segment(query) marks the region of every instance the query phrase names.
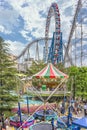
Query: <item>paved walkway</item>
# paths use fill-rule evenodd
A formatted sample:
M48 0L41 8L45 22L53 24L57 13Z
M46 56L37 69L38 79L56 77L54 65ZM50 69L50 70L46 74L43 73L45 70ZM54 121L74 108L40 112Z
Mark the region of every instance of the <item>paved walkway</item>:
M5 129L8 130L18 130L13 127L9 127ZM29 128L24 128L26 129L22 129L25 130L29 130ZM22 130L21 128L20 130ZM3 130L4 130L4 129L3 128Z

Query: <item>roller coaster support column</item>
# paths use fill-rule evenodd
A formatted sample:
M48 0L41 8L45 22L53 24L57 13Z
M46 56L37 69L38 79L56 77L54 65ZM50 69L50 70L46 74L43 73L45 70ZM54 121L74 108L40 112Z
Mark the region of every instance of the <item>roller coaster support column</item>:
M21 111L20 106L20 102L18 102L18 114L20 118L20 121L22 127L22 122ZM23 127L22 130L24 130Z
M69 106L68 111L68 118L67 125L69 128L70 124L70 120L72 119L71 106Z
M27 101L27 109L29 115L29 102L28 97L26 97Z
M60 34L60 41L58 53L57 63L63 62L63 48L62 35L62 31Z
M43 49L43 60L45 63L46 59L45 47Z

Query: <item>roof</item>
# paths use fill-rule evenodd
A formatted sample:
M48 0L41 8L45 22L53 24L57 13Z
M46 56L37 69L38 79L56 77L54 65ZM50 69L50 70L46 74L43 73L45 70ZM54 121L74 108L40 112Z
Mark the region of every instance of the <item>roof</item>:
M47 78L68 78L68 74L67 76L66 74L62 72L50 63L39 72L34 75L34 77L38 78L42 77Z

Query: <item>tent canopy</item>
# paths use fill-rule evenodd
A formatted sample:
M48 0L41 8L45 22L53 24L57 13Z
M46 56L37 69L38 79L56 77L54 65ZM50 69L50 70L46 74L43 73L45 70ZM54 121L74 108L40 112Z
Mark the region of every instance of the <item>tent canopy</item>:
M46 78L68 78L68 75L65 74L59 70L54 66L50 63L46 66L46 67L41 70L41 71L34 75L34 77L39 78L43 77Z
M87 117L83 117L83 118L75 120L73 122L74 125L78 125L80 127L87 129Z

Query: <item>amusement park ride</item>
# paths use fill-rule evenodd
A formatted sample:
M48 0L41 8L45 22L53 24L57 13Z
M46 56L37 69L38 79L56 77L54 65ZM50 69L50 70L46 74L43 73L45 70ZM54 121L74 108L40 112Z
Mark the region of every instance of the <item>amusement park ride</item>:
M71 54L69 54L71 50L69 50L70 48L71 43L74 31L76 31L76 24L78 15L80 15L80 11L82 8L82 4L83 4L81 0L79 0L77 6L75 14L73 21L73 22L70 33L67 46L64 45L62 41L62 33L60 28L61 26L60 19L60 15L58 7L59 6L55 3L53 3L50 7L47 18L46 23L45 34L45 38L40 38L33 41L27 45L27 46L22 52L16 59L20 60L22 58L21 62L22 61L25 62L25 57L27 60L27 65L30 58L30 47L35 44L36 45L37 59L38 61L39 59L39 48L38 43L43 40L45 44L45 46L43 48L43 59L45 63L49 63L50 62L46 68L39 72L39 75L43 74L42 75L43 77L44 70L48 72L48 70L50 70L49 72L52 72L52 75L50 76L54 76L53 75L55 69L55 72L57 76L56 78L62 78L64 78L65 79L61 80L60 87L64 81L69 77L65 74L59 71L55 68L54 67L52 68L52 64L63 63L69 63L69 65L76 65L76 61L77 59L76 54L73 61L71 57L70 58ZM55 31L53 33L53 38L49 38L49 30L51 18L53 15L55 19ZM42 98L40 99L44 102L44 106L48 101L58 89L59 88L59 84L55 89L56 90L52 91L48 98L45 100L41 97L40 93L37 93L38 96ZM81 54L80 59L81 57L81 65L82 67L83 58L82 51L83 53L82 46L82 37L83 33L82 28L82 21L81 23ZM36 125L34 126L30 129L33 130L33 127L34 127L34 130L41 129L40 127L37 128L36 129ZM69 121L70 117L70 113L69 111L68 120ZM49 41L51 41L51 45L49 46L48 47ZM61 76L61 74L58 77L58 73L60 73L62 73L62 77ZM41 111L36 113L37 115L38 113L42 114ZM38 77L38 73L35 75L33 75ZM26 120L28 121L31 116ZM43 128L45 125L47 124L43 124ZM17 129L19 130L21 127L21 126ZM76 53L76 48L75 49L75 55ZM79 130L81 129L77 129L75 130ZM52 110L51 112L48 113L52 113ZM63 51L64 49L65 53ZM55 78L53 77L51 77L51 78ZM46 129L48 130L50 128ZM71 129L74 130L76 129ZM76 43L75 46L76 47ZM49 76L48 74L47 76ZM69 122L67 123L69 124ZM40 126L40 124L38 125ZM67 126L68 128L68 125ZM54 68L54 70L53 69Z
M45 37L40 38L36 39L35 40L30 42L16 59L18 63L18 69L20 69L22 65L22 69L24 67L25 71L27 67L28 67L32 60L36 61L38 64L38 61L44 59L42 60L46 63L50 62L54 64L61 63L59 62L64 63L65 67L72 66L72 65L81 66L85 66L86 64L85 59L86 61L87 56L86 49L86 38L87 34L84 28L86 28L86 24L85 20L87 17L86 11L84 11L84 7L86 6L86 1L84 0L83 1L79 0L78 1L74 17L72 21L71 29L70 32L68 40L66 42L67 44L64 43L62 39L63 39L62 36L63 33L61 28L61 24L60 15L58 7L56 3L53 3L49 9L48 14L46 21L45 33ZM51 18L54 17L55 21L55 29L53 33L53 37L51 38L49 38L49 33ZM31 49L33 46L33 52L36 52L32 54ZM42 51L43 53L43 54L41 53Z
M45 56L44 57L45 61L49 62L49 61L54 64L56 64L60 62L63 62L63 55L62 40L62 34L60 28L60 23L61 25L60 20L60 15L58 7L59 6L55 3L53 3L50 8L48 12L48 14L46 22L45 37L46 38L45 43L45 49L44 47ZM52 40L51 45L49 48L49 51L48 48L48 41L49 33L49 29L51 18L54 14L55 20L55 31L54 31Z
M29 50L30 46L34 44L35 42L36 44L36 50L38 54L36 54L38 58L38 60L39 60L38 43L39 41L44 40L45 42L45 47L43 47L43 61L46 63L50 62L54 64L56 64L62 62L63 62L63 50L62 37L62 33L60 29L61 24L60 21L60 15L58 7L59 6L55 3L53 3L50 8L48 12L48 14L46 22L45 37L45 38L36 39L36 40L28 44L27 46L17 58L18 59L22 57L20 56L24 56L25 52L28 51L28 54L27 58L29 61ZM49 30L51 18L53 15L55 19L55 31L53 33L53 38L49 38ZM51 41L51 45L50 47L48 46L49 42L50 39Z

